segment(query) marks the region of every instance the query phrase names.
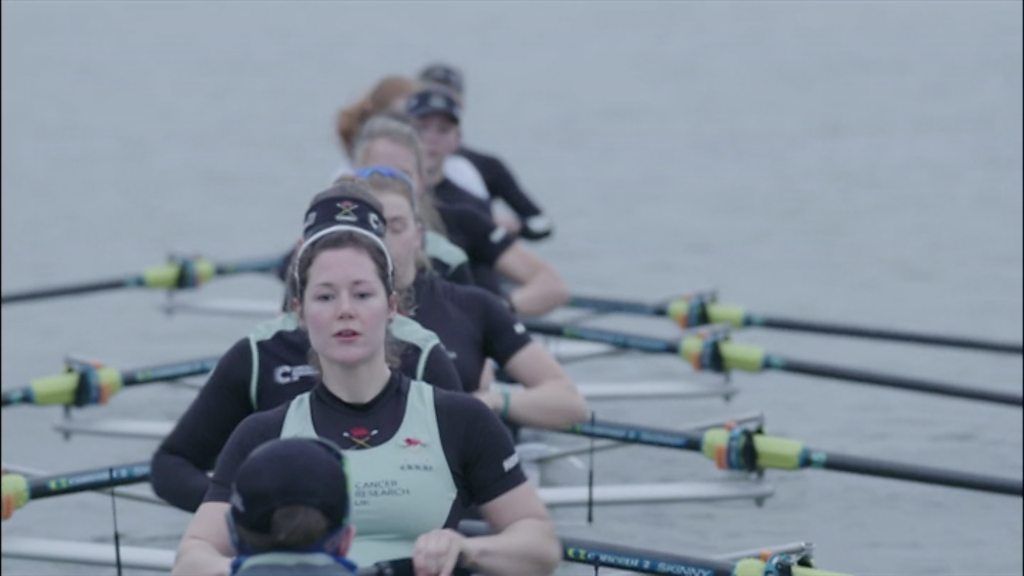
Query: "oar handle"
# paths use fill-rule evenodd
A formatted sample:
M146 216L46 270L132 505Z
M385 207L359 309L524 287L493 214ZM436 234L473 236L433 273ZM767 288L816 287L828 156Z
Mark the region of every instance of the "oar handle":
M754 314L748 314L747 325L786 330L874 339L943 346L994 352L1018 354L1024 353L1024 346L1018 342L1010 342L968 337L922 333L913 331L868 327Z
M1024 484L1021 480L1011 479L953 470L949 470L882 460L858 456L808 449L808 460L813 467L881 477L891 478L1016 496L1024 496Z
M963 385L946 383L911 377L894 375L853 368L842 367L786 358L775 355L768 355L765 360L766 367L777 370L889 387L1007 405L1020 406L1024 405L1024 399L1020 394L984 389Z

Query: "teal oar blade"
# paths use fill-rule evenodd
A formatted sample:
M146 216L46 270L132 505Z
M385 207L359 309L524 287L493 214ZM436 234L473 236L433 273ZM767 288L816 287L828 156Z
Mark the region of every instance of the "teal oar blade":
M26 387L2 391L2 407L20 404L51 405L75 405L102 404L124 387L205 374L213 370L220 357L208 357L120 371L111 367L95 367L77 363L69 371L55 375L36 378Z
M150 476L150 465L148 461L31 478L18 474L3 474L2 482L3 519L7 519L17 510L32 500L92 490L148 481Z
M284 266L289 255L273 257L257 258L229 262L215 263L204 258L185 258L148 268L141 273L112 279L86 282L62 286L50 287L7 293L0 296L0 303L6 304L38 300L62 296L82 294L123 288L142 287L162 289L174 289L193 288L217 276L241 273L277 271Z
M934 334L917 331L861 326L845 323L797 319L753 313L741 306L717 303L714 293L709 291L677 298L665 303L647 303L635 301L587 296L572 296L567 306L601 312L670 317L684 327L716 323L727 323L736 328L749 327L758 327L889 341L941 346L992 352L1018 354L1024 353L1024 347L1021 343L965 336Z
M764 560L749 558L731 561L647 549L600 541L570 537L559 535L563 561L592 566L627 570L632 573L653 574L674 574L700 576L762 576L772 573ZM827 571L799 564L804 559L786 554L779 554L767 560L777 568L774 574L788 573L794 576L844 576L840 573ZM482 536L492 533L485 522L464 519L457 525L458 532L471 537Z
M1020 480L864 457L843 455L805 447L802 442L741 429L714 428L703 431L683 431L602 421L580 423L560 432L650 446L702 453L723 468L746 470L776 469L789 470L816 468L1015 496L1024 496L1024 485Z

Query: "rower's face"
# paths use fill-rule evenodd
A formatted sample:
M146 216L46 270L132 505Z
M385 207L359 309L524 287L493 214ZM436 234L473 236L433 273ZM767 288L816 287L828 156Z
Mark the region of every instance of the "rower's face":
M326 250L315 256L309 270L300 313L308 332L312 348L318 353L322 362L327 361L350 367L362 364L378 356L383 357L388 320L395 314L395 301L387 293L374 262L362 248L346 247Z
M378 138L367 145L363 151L361 157L357 159L356 169L374 166L388 166L404 173L413 181L415 193L419 195L422 191L422 176L417 166L415 153L402 145L383 138Z
M426 171L432 174L440 172L444 159L457 150L460 144L460 133L458 124L446 115L442 114L432 114L416 119L415 124L423 142L426 159Z
M412 208L407 199L397 192L382 192L376 194L382 205L387 227L385 241L395 266L395 279L398 289L405 289L415 281L417 256L422 248L422 235L423 231L414 216Z

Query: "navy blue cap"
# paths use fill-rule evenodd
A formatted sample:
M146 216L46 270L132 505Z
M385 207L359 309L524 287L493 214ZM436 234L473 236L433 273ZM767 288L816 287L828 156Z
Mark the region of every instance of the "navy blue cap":
M338 447L323 439L305 438L274 439L260 446L250 454L238 469L230 500L230 513L235 524L257 533L269 533L274 512L283 506L304 505L317 509L325 515L332 529L339 528L347 522L349 506L347 479L342 452Z
M439 84L451 89L461 95L464 90L464 81L462 73L455 67L440 63L434 63L424 68L419 75L419 79L423 81Z
M452 95L443 90L435 88L426 88L409 97L406 106L406 112L411 116L417 118L433 114L441 114L450 117L456 124L460 122L461 106Z

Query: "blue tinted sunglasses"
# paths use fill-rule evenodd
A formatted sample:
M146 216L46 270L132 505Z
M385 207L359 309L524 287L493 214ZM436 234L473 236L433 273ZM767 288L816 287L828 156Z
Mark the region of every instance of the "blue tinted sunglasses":
M410 190L414 190L413 180L408 175L401 171L386 165L375 165L356 170L354 174L357 178L363 179L367 179L375 175L391 179L399 180L406 184Z

